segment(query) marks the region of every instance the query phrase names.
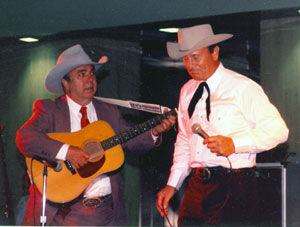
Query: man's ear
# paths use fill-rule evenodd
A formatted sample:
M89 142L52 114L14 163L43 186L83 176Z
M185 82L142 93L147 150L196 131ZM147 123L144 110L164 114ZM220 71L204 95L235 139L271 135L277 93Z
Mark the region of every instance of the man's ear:
M218 45L216 45L213 50L212 55L213 58L216 62L219 58L219 51L220 49Z
M62 80L63 90L64 90L66 94L69 90L69 82L67 80L63 79Z

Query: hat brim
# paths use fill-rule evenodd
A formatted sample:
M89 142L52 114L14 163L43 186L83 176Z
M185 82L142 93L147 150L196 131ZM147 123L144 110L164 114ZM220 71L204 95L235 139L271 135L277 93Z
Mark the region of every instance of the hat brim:
M219 35L214 35L210 37L208 37L200 41L191 48L187 50L180 50L180 45L177 43L171 42L167 42L167 51L169 56L174 59L178 59L182 57L190 54L197 50L219 43L232 37L234 36L231 34L217 34Z
M107 61L107 57L105 56L104 56L98 61L102 63L99 63L90 61L86 62L79 62L81 63L76 62L74 63L69 61L60 63L54 67L53 68L48 74L45 80L45 87L49 92L59 94L64 92L62 87L61 82L64 76L66 75L74 69L81 66L86 65L92 65L95 67L95 71L98 71ZM105 57L105 61L99 61L104 58Z

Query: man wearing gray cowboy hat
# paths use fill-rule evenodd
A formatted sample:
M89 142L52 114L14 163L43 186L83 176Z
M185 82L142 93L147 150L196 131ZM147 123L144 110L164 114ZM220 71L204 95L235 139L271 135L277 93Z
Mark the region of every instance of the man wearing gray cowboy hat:
M94 170L85 168L86 172L79 172L79 169L85 167L92 157L94 147L88 152L79 147L49 137L49 133L66 132L75 132L80 130L88 124L97 121L106 121L116 134L129 128L121 116L116 106L102 102L93 98L97 90L96 71L107 61L107 57L103 57L97 62L93 62L80 45L75 45L62 52L58 59L56 64L46 77L45 86L48 91L54 93L66 93L53 100L37 100L34 104L32 117L17 131L16 142L19 149L26 157L36 157L54 163L58 160L63 160L63 169L70 175L83 174L81 180L75 185L82 186L84 178L90 177ZM91 179L79 194L82 194L71 201L63 198L77 189L71 180L69 190L65 190L60 203L56 201L46 201L46 225L63 226L97 226L110 225L114 226L125 225L127 220L123 195L124 185L121 178L119 168L106 172ZM138 153L143 153L159 145L158 138L160 134L169 130L175 123L175 116L170 116L151 131L146 132L123 144L123 149ZM42 197L41 192L33 183L30 188L30 196L22 225L39 225L42 212ZM55 178L54 182L58 182L59 169L56 174L51 174ZM60 189L55 187L55 183L51 190L58 194ZM95 132L105 136L107 132ZM108 157L106 154L102 160L107 161ZM33 181L38 181L33 172ZM93 137L93 132L89 132L89 136ZM115 155L111 161L116 162ZM67 176L63 181L68 182ZM91 164L89 168L96 168ZM97 161L102 165L106 165L101 162ZM85 137L84 133L79 135Z
M268 98L259 85L250 79L238 73L225 68L219 60L220 47L216 44L233 37L229 34L214 34L209 24L203 24L178 30L178 43L167 43L167 50L170 57L174 59L182 58L185 67L191 78L181 89L178 110L178 125L179 129L175 146L173 162L167 184L158 194L156 204L158 211L163 216L167 215L169 201L182 185L184 181L188 176L188 185L180 208L178 222L180 226L194 226L214 224L225 224L237 226L244 226L248 224L254 226L259 217L254 213L257 209L256 190L256 178L254 168L256 164L256 154L270 149L287 140L289 131L278 110L270 103Z

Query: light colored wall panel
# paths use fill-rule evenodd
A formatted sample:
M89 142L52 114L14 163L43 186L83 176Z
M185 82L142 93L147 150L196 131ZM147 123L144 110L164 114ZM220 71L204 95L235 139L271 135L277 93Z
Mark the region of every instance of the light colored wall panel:
M294 18L287 18L262 20L261 25L261 41L260 45L261 53L261 84L272 101L278 108L286 122L290 130L290 133L288 143L288 152L296 152L299 158L300 156L300 104L300 20L299 16Z

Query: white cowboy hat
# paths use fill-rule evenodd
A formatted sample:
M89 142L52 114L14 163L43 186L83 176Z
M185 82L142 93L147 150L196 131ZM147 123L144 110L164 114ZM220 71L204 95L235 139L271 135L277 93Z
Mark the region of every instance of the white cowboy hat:
M61 83L63 77L74 69L80 66L87 65L92 65L94 66L96 71L105 63L106 63L108 59L106 56L102 56L98 62L93 62L90 58L85 52L81 46L81 45L77 44L69 48L62 52L60 56L59 56L56 64L53 68L48 74L45 80L45 89L52 93L63 93L63 89Z
M202 24L204 25L200 25L179 29L178 32L178 43L171 42L167 42L167 47L168 55L172 58L177 59L192 53L197 50L216 44L232 37L232 34L219 34L215 35L212 30L211 25L207 24Z

